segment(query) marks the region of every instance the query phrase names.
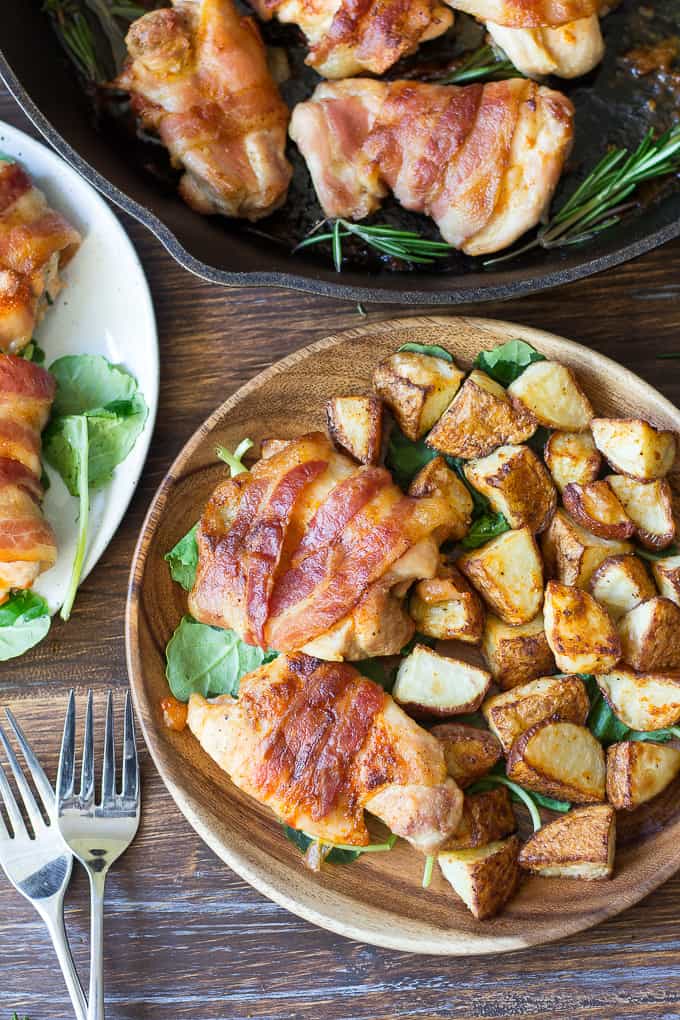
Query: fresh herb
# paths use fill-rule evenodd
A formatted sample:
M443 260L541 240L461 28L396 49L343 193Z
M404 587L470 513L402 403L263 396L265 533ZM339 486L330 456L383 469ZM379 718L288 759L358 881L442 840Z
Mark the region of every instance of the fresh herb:
M43 9L50 17L55 30L70 59L82 75L92 82L103 83L121 70L127 55L124 36L126 25L142 16L146 12L144 8L132 2L115 3L110 0L44 0ZM93 29L95 24L103 35L102 44L107 53L98 45Z
M521 78L525 77L507 57L503 51L489 45L485 45L472 52L456 68L433 80L438 84L445 85L460 85L482 80L493 81L511 78Z
M407 489L412 479L423 467L437 456L437 452L426 445L425 440L421 439L415 442L407 438L399 428L394 426L390 433L385 463L392 474L394 479L403 490Z
M643 548L639 546L635 549L636 554L645 560L653 562L667 557L679 555L680 553L680 548L675 544L671 544L664 549L659 551L654 551Z
M26 1015L20 1018L16 1012L13 1015L12 1020L29 1020L29 1017Z
M669 353L664 353L656 355L657 359L663 360L680 359L680 352L671 352Z
M319 233L313 232L299 243L293 250L294 252L324 242L330 242L334 265L337 272L341 272L343 259L342 242L345 238L354 237L382 254L408 262L428 265L434 263L436 259L448 257L454 250L452 246L442 241L428 240L417 233L382 225L369 226L353 223L345 219L338 218L333 220L325 219L315 227L315 232L328 223L330 228L329 232Z
M242 459L245 455L254 445L251 439L245 438L239 444L233 453L223 446L219 445L216 448L216 455L229 466L231 477L248 472L248 468L242 463Z
M186 591L190 591L194 584L199 560L197 537L198 521L164 557L169 566L171 576L173 580L181 585Z
M431 855L426 856L422 879L422 888L427 889L431 883L433 872L435 857Z
M503 386L507 386L519 377L530 364L539 361L546 360L544 356L529 344L521 339L513 339L490 350L480 352L474 362L474 368L481 370Z
M417 353L437 358L453 363L453 356L446 350L438 345L428 345L411 342L407 342L398 348L397 353L406 352Z
M466 794L483 792L496 785L502 785L508 788L512 800L518 803L523 803L529 811L535 831L542 827L538 805L554 811L565 813L571 809L571 802L558 800L526 789L508 779L505 773L503 763L498 763L488 774L466 789Z
M9 599L0 606L0 661L5 661L21 655L44 639L50 628L51 620L47 603L44 598L31 591L18 591L11 595Z
M598 741L605 745L626 741L651 742L663 743L673 739L680 739L680 727L676 726L652 731L637 731L630 728L617 717L606 700L594 676L589 674L579 674L586 687L591 705L587 721L587 726Z
M36 341L31 340L23 350L21 356L26 360L38 365L42 365L45 360L45 351L38 345Z
M353 862L364 853L381 852L386 852L392 849L398 838L392 833L386 842L379 844L370 844L366 846L356 847L349 845L324 843L325 849L330 848L323 859L329 862L341 864ZM300 850L305 853L313 843L322 842L315 837L311 836L303 831L292 827L282 822L282 826L285 836Z
M166 650L166 676L172 693L179 701L187 702L192 693L198 693L205 697L227 694L237 696L242 677L276 657L276 653L267 653L261 648L245 644L233 630L215 627L197 622L191 616L185 615L169 641Z
M464 470L466 461L461 458L453 457L446 454L445 459L447 463L455 472L468 490L472 498L473 502L472 519L476 520L486 515L490 512L490 505L488 499L474 488L468 480Z
M356 661L351 664L364 676L376 683L389 693L393 688L396 678L399 662L394 656L388 657L379 657ZM432 648L436 643L436 639L416 632L414 635L400 651L399 656L403 658L411 653L417 644L422 644Z
M498 512L489 512L474 520L466 536L462 539L461 544L464 548L469 550L477 548L494 538L510 530L510 526L502 513Z
M532 241L504 255L484 261L484 267L497 264L539 247L546 249L582 243L620 222L622 215L637 203L628 200L641 182L680 171L680 124L676 124L655 140L651 127L636 149L631 152L626 148L615 148L607 153L563 205L538 232Z

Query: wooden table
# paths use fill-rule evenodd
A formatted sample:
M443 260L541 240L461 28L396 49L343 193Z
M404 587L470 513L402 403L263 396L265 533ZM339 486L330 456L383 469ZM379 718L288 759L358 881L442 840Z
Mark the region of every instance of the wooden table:
M198 839L165 791L148 756L142 752L144 810L138 839L112 873L108 888L106 960L108 1018L115 1020L232 1020L239 1018L309 1018L313 1020L374 1020L386 1018L556 1017L680 1017L680 874L635 908L591 931L554 945L500 957L457 960L405 955L361 945L313 927L266 900L228 870ZM157 312L161 352L161 386L158 419L148 463L126 519L96 569L81 589L70 624L55 623L48 641L19 661L0 664L0 704L10 705L27 728L53 778L68 688L124 688L127 683L122 622L129 565L145 510L173 457L206 416L242 383L291 350L358 322L356 305L277 290L219 289L182 271L143 227L123 217L148 274ZM661 351L680 350L680 240L608 273L510 304L474 306L475 313L512 319L571 337L616 358L680 404L680 365L657 359ZM33 911L4 881L0 881L0 1018L9 1020L13 1009L35 1020L70 1020L72 1013L44 929ZM86 882L79 870L70 889L67 921L80 971L86 975L88 923ZM9 96L0 94L0 118L35 133ZM400 305L367 308L370 321L410 311ZM575 883L573 896L587 896L587 889Z

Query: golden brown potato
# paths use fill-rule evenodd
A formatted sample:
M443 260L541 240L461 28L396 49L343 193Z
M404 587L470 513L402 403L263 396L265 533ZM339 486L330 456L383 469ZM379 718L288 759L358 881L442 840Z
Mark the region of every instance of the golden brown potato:
M652 565L652 571L661 595L680 605L680 555L675 555L656 560Z
M680 772L680 749L655 742L627 741L611 745L607 752L607 799L618 810L632 810L655 797L668 787Z
M556 668L554 658L545 635L543 614L539 612L529 623L515 626L507 624L491 613L487 613L482 640L481 649L488 668L494 681L504 690L508 690L537 677L555 672Z
M492 842L500 840L514 832L517 826L508 791L506 787L496 787L487 791L464 797L461 821L455 833L447 842L445 850L468 849L484 846Z
M465 788L487 773L501 757L502 751L500 743L492 732L462 723L442 723L433 727L430 732L442 743L448 774L455 779L461 788Z
M604 675L596 675L596 680L605 699L618 719L633 730L648 732L676 725L680 718L680 674L638 674L626 668L621 668Z
M613 620L617 621L626 613L642 602L655 596L656 590L643 562L636 556L630 555L613 556L606 559L593 574L589 583L589 591L593 596L607 611Z
M624 540L631 537L635 531L635 527L612 489L606 481L600 480L582 486L577 483L571 483L565 487L563 494L563 502L565 509L576 523L598 537L609 539Z
M634 525L637 536L641 544L650 549L659 550L668 546L674 540L676 532L672 503L672 492L666 479L646 483L621 475L611 475L606 479Z
M612 878L616 838L616 813L610 805L600 804L575 809L547 824L531 836L520 851L520 866L531 873L547 877L573 878L591 880Z
M261 459L265 460L270 458L285 448L291 440L268 437L261 440L260 455Z
M392 411L403 433L414 442L427 433L443 413L458 391L464 375L454 364L438 357L412 352L399 352L392 355L378 365L373 376L374 389Z
M409 602L409 611L418 631L422 634L443 640L455 639L475 644L481 640L484 624L484 611L480 598L473 590L463 575L454 566L442 565L436 578L419 581L414 587Z
M449 539L458 541L466 535L470 527L473 504L472 496L463 482L448 466L442 457L435 457L424 466L413 479L409 487L408 494L413 497L441 496L447 500L450 510L450 517L445 529L440 529L441 540Z
M546 576L565 584L586 588L592 575L602 562L609 557L630 553L634 550L631 542L599 538L577 524L563 509L558 509L554 515L550 524L541 539L541 548L545 563Z
M555 484L561 493L570 482L585 485L597 478L600 470L602 458L596 448L590 432L570 432L554 431L545 444L544 455L545 461Z
M589 698L583 681L577 676L545 676L529 682L504 693L490 697L482 704L482 711L491 731L501 743L504 753L508 754L517 738L527 730L544 720L553 718L585 726L590 708Z
M383 404L378 398L371 396L342 396L331 398L326 405L327 426L330 437L336 446L361 463L374 465L380 461L383 441Z
M569 673L589 673L606 672L613 668L621 657L621 642L615 626L606 610L590 595L578 588L550 581L546 587L544 609L546 638L560 670Z
M399 667L392 694L395 700L414 714L422 716L450 716L477 711L492 681L489 673L461 660L446 657L419 643L409 655L404 658Z
M557 499L556 491L546 468L529 447L504 445L486 457L470 461L463 469L470 484L487 498L493 510L504 515L512 529L527 527L534 533L542 532L547 526L555 510Z
M676 453L676 440L673 432L656 429L646 421L639 419L613 419L600 418L592 420L591 427L595 444L615 472L635 478L641 481L651 481L665 476L673 465Z
M670 600L658 595L633 608L622 617L618 623L623 659L637 671L653 672L680 669L680 607Z
M543 574L541 558L534 538L528 527L505 532L476 549L466 553L457 561L457 565L473 584L487 603L505 623L520 625L530 622L540 610L543 599Z
M517 379L512 382L508 388L508 393L530 411L540 424L548 428L574 432L586 431L593 416L593 410L587 397L578 384L572 371L564 365L551 361L538 361L528 366Z
M465 459L484 457L501 445L521 443L532 435L537 426L536 420L523 408L513 406L504 388L480 370L474 370L468 377L453 401L433 429L427 439L427 444L440 452Z
M602 802L605 798L605 758L602 746L586 727L569 722L549 719L538 723L520 735L512 746L507 758L507 774L510 779L527 788L551 797L580 804Z
M438 853L438 861L444 876L478 921L495 916L515 893L519 878L518 856L520 843L515 835L501 841L496 841L477 848L461 850L449 850Z

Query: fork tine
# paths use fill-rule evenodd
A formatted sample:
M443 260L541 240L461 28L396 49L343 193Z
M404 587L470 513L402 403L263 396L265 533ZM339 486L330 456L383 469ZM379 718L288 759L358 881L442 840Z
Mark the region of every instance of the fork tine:
M80 797L83 809L91 806L94 801L94 746L93 723L93 692L90 688L88 692L83 750Z
M104 757L102 775L102 796L101 803L104 808L114 800L116 791L116 772L113 711L113 692L109 689L107 701L104 748Z
M0 724L0 741L3 747L26 811L35 835L44 827L45 823L30 787L22 770L18 760L2 726Z
M124 730L123 747L122 795L125 799L138 800L139 794L139 770L132 705L130 691L127 690L125 700Z
M48 779L19 724L10 709L6 708L5 713L22 753L37 790L41 798L44 808L50 815L53 811L55 800L54 791Z
M15 798L8 781L2 764L0 762L0 797L5 806L12 827L14 838L21 836L27 837L27 831Z
M72 798L74 793L75 751L75 722L76 718L75 701L75 693L73 688L70 692L64 728L58 769L57 784L57 801L59 806L65 800Z

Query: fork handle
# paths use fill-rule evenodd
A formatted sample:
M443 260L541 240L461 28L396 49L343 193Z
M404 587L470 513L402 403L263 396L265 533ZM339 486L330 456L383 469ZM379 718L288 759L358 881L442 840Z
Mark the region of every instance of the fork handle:
M103 943L104 911L104 891L107 869L97 872L88 867L90 883L90 900L91 926L90 949L89 1005L87 1015L87 1020L104 1020L105 1015L104 994Z
M87 1020L87 1005L69 946L64 924L63 914L59 912L56 916L45 915L44 919L54 947L55 951L72 1003L77 1020Z

